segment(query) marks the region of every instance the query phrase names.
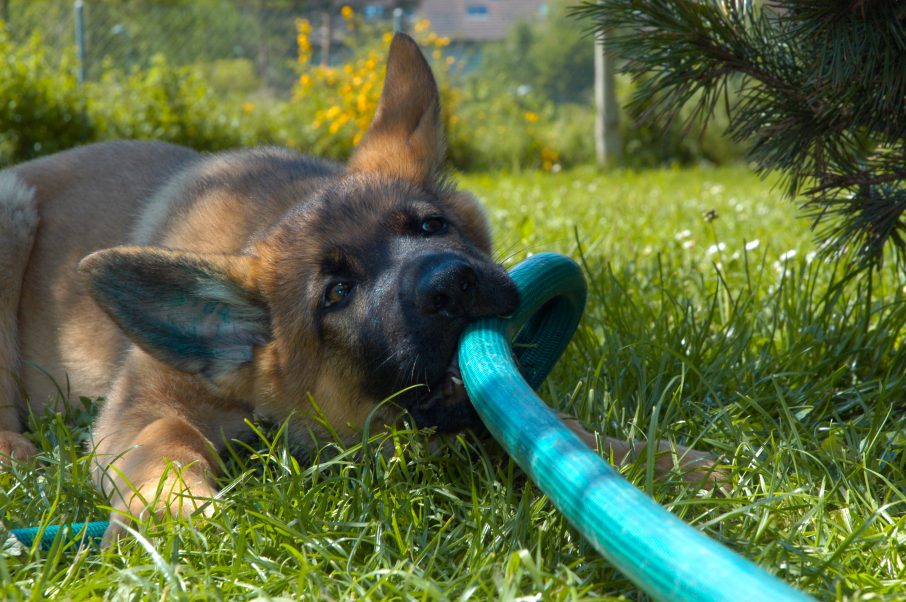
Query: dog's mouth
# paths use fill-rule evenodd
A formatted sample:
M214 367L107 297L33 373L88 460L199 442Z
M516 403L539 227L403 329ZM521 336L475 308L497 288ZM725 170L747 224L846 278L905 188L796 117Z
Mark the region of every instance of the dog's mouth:
M455 353L449 364L443 377L433 387L429 387L428 394L427 403L440 401L451 402L469 402L465 389L459 365L458 354Z
M480 425L480 420L466 392L459 365L458 354L454 353L443 375L434 384L423 389L417 396L408 410L419 428L434 427L440 432L455 432Z
M461 257L454 253L428 255L419 261L414 298L415 311L412 320L416 327L409 355L424 358L411 364L403 361L401 367L415 366L403 372L410 377L406 384L423 383L427 385L413 390L404 405L418 427L433 427L442 432L453 432L480 425L481 421L466 392L458 360L458 341L467 325L482 318L510 315L518 307L519 293L514 283L501 265Z

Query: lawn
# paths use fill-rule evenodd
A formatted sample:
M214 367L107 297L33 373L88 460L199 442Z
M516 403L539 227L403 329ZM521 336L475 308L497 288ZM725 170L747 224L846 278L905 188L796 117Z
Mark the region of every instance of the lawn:
M773 186L739 168L597 173L588 171L461 176L460 182L484 199L496 230L499 258L510 266L534 251L560 251L581 261L589 281L589 305L577 336L541 392L546 401L607 435L643 439L652 435L720 455L732 479L726 496L695 490L678 478L652 479L643 462L621 468L624 475L686 521L820 600L906 599L906 354L900 345L906 310L902 277L890 267L871 284L841 283L839 266L816 257L807 224ZM580 600L645 599L636 588L601 559L494 443L466 434L434 446L426 434L402 430L377 433L353 448L326 447L315 459L294 459L279 431L262 433L258 444L237 446L225 461L224 494L212 521L140 526L138 535L104 551L65 545L46 553L7 543L0 555L0 599L91 599ZM8 528L106 517L87 477L88 457L73 442L84 442L91 405L62 416L36 417L40 461L0 475L0 519ZM379 452L388 444L396 448L393 457Z

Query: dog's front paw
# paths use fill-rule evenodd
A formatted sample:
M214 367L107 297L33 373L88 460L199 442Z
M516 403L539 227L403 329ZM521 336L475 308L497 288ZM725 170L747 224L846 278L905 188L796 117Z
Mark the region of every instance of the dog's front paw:
M27 439L22 434L11 431L0 431L0 466L7 465L14 459L20 461L30 460L37 452L36 447Z
M216 489L204 482L196 482L190 486L180 479L165 477L159 481L142 485L131 491L117 495L117 500L112 505L110 523L103 536L102 546L107 547L129 532L126 527L145 521L152 516L154 521L161 522L171 518L188 520L212 517L215 511L215 501Z
M655 476L664 477L677 468L686 483L697 485L703 489L710 491L715 489L725 495L729 493L730 483L730 475L720 465L719 459L712 454L673 444L667 441L658 441L654 459ZM628 462L635 462L644 457L647 445L645 442L620 440L610 437L603 437L600 441L604 448L599 450L597 437L586 429L578 420L560 411L558 416L568 428L574 432L585 444L619 463Z
M720 467L720 459L708 452L703 452L681 446L675 446L665 441L660 441L655 459L655 471L660 474L666 474L676 467L680 471L683 481L709 491L716 490L725 495L729 493L730 485L730 476L728 472Z

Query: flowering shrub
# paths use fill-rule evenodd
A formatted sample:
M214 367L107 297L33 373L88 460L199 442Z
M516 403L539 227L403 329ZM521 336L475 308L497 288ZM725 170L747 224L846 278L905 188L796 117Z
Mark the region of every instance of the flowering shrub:
M385 59L392 35L367 24L347 5L340 11L346 31L346 44L349 55L343 65L337 67L312 64L311 24L305 19L296 20L298 53L297 64L300 73L292 94L292 108L305 121L302 125L313 145L305 151L333 157L346 157L361 139L370 124L380 97L385 70ZM442 104L448 115L452 100L447 81L447 71L454 63L452 57L444 57L443 50L450 42L449 38L440 37L429 30L427 20L415 24L413 33L422 48L430 51L443 98Z
M492 88L493 82L474 82L465 86L452 86L460 63L447 52L451 40L431 32L429 20L421 20L413 25L412 34L431 61L439 86L447 133L450 160L456 167L471 169L538 167L552 171L558 167L561 153L550 140L551 128L546 124L553 110L530 98L509 98L505 90ZM312 64L311 24L302 18L296 21L299 76L292 94L292 111L299 116L296 140L305 139L311 144L304 151L339 158L347 156L365 133L379 101L385 69L384 60L393 35L364 23L348 5L341 13L346 30L345 44L350 54L340 67Z
M380 97L387 51L392 34L365 22L348 6L341 11L345 39L335 55L344 58L339 66L315 65L311 23L303 19L296 21L297 75L287 100L254 91L258 83L250 60L223 60L176 68L159 55L145 69L127 72L107 66L99 80L77 85L72 54L53 56L37 37L17 47L0 26L0 166L93 141L117 138L157 139L212 151L244 145L279 144L307 153L344 160L366 132ZM519 85L491 69L462 74L462 62L450 53L450 40L432 32L428 20L415 23L412 33L433 65L441 93L449 160L456 168L470 170L538 168L549 171L594 160L593 113L588 104L556 104L530 86ZM735 153L720 137L664 136L625 117L622 126L628 163L646 165L671 161L694 162L703 157L719 163ZM626 100L632 90L622 81L617 93Z

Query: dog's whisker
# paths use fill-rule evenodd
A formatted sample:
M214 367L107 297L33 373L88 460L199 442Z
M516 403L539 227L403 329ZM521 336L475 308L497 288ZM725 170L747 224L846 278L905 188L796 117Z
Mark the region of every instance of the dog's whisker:
M416 382L415 377L419 359L420 359L420 354L416 354L411 367L409 375L409 382Z
M376 366L376 370L379 370L385 366L394 359L399 356L403 354L404 350L402 348L395 351L388 355L386 359Z

